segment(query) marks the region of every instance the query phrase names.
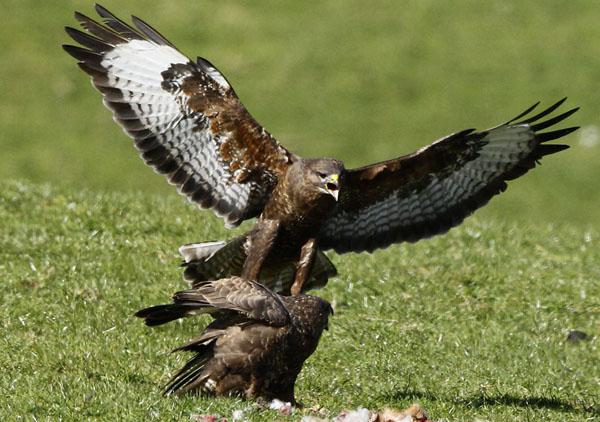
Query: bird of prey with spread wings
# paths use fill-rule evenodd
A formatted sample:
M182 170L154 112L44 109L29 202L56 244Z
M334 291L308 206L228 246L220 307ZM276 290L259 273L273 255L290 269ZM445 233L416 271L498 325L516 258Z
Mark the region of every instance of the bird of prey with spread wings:
M150 307L137 312L136 316L144 318L148 325L159 325L181 317L183 313L211 313L216 317L199 337L176 349L195 352L195 356L169 381L165 389L166 394L174 393L199 392L217 395L237 394L249 398L263 397L270 399L275 398L288 402L295 403L294 384L305 360L315 351L323 330L327 328L329 315L333 312L329 303L315 296L306 295L280 296L260 284L236 277L203 283L197 288L176 293L173 297L175 303Z
M86 32L66 27L68 33L80 46L65 45L64 49L78 60L81 69L89 74L115 119L133 140L143 159L200 208L210 208L232 227L247 219L258 217L250 232L228 244L218 242L184 247L182 251L188 263L187 277L199 282L205 276L217 278L234 275L267 283L278 291L297 294L308 285L321 285L336 271L322 251L332 249L340 253L370 251L404 241L412 242L446 232L507 187L506 182L524 174L544 156L566 149L567 145L548 143L574 131L576 127L547 130L571 115L576 108L548 118L564 100L532 116L535 105L508 122L483 131L468 129L449 135L411 154L354 169L346 169L340 160L327 158L307 159L288 151L249 114L222 73L204 58L192 61L149 25L135 16L129 25L100 6L95 6L102 23L78 13L74 15ZM209 261L216 259L225 245L235 252L235 264L223 264L224 254L213 266ZM277 274L277 286L265 278L264 273Z

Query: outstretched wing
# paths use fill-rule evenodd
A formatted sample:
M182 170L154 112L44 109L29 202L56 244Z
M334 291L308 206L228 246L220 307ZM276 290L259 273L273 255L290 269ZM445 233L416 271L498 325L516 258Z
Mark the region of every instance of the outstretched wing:
M103 25L77 12L75 16L87 33L67 27L66 32L83 47L64 45L64 49L79 61L79 67L91 76L93 84L103 95L105 105L112 110L115 120L134 141L145 162L167 178L183 194L203 208L211 208L230 225L238 225L241 221L259 215L279 176L294 158L263 128L253 118L244 107L224 76L206 60L199 57L195 63L191 61L155 30L136 17L132 17L134 26L127 25L98 4L95 9L103 19Z
M537 105L533 106L505 124L480 132L471 129L450 135L412 154L372 165L347 171L343 180L337 212L323 223L319 236L319 246L324 249L333 249L339 253L353 251L371 251L398 242L407 241L412 242L445 232L460 223L475 210L488 202L491 197L505 190L507 181L519 177L535 166L541 157L566 149L568 145L550 144L545 142L562 137L577 129L573 127L543 133L539 132L563 120L575 112L576 108L544 121L539 121L564 103L564 99L542 112L532 117L526 117Z

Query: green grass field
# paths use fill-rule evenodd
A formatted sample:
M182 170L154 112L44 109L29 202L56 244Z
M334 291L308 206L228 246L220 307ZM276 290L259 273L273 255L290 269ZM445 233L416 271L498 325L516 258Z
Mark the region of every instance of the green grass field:
M565 139L573 148L544 160L542 166L509 186L509 190L447 235L412 245L399 245L371 255L332 255L341 275L318 293L335 304L336 313L316 353L309 359L298 384L298 396L308 407L320 405L333 415L343 408L423 405L435 420L600 420L600 225L600 95L600 6L592 1L382 1L374 5L352 0L288 2L212 1L106 1L102 3L123 18L133 13L147 20L190 56L203 55L224 72L251 113L289 149L304 156L336 156L352 167L408 153L442 136L469 127L485 128L507 120L539 99L546 105L568 95L568 105L582 107L565 125L580 125L583 129ZM0 169L0 253L2 338L0 420L78 420L96 417L105 420L187 420L195 413L222 413L250 406L249 418L268 421L279 417L236 400L160 397L160 387L185 358L167 352L202 329L202 319L152 330L131 316L139 308L167 300L172 292L183 287L176 251L180 244L232 236L210 212L200 213L140 161L130 142L105 110L96 91L60 45L69 41L62 27L75 24L73 10L93 14L92 1L3 0L3 23L0 27L0 145L4 162ZM571 328L589 333L590 340L574 344L565 341Z
M598 328L600 321L600 232L569 225L521 225L473 219L442 237L412 245L400 245L369 255L332 255L341 275L318 293L333 303L336 311L316 353L307 361L297 386L297 396L309 407L320 405L333 415L343 408L423 405L435 420L587 420L600 417ZM232 410L250 406L234 399L162 398L159 389L186 357L169 355L168 351L198 333L208 321L198 318L153 330L131 315L142 307L167 301L171 292L183 288L176 249L185 242L229 236L216 218L200 218L192 206L155 196L70 191L23 183L2 183L0 193L0 268L2 272L0 320L3 328L0 383L5 388L0 403L0 420L19 415L45 419L81 420L95 415L105 420L189 420L190 414L210 412L230 416ZM571 328L589 333L591 340L575 343L565 342ZM277 418L275 413L254 411L248 415L257 420Z

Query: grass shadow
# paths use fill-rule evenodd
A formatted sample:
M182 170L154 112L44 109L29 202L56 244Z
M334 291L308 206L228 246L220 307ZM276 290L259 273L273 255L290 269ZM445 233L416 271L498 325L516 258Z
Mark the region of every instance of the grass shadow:
M550 409L564 412L579 413L588 413L596 416L600 415L600 407L596 406L586 407L576 407L566 401L555 398L532 396L524 397L508 394L491 395L477 394L465 397L450 397L429 392L416 390L408 388L384 395L386 399L397 400L401 400L414 399L412 400L424 399L432 401L439 401L450 402L468 407L472 407L479 408L487 406L511 406L527 408L531 408Z

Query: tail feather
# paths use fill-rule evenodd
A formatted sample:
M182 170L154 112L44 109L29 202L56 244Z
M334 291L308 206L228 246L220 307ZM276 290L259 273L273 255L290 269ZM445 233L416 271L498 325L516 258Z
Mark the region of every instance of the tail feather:
M189 244L180 248L180 252L183 256L185 261L184 279L189 282L194 286L202 283L206 281L216 280L242 274L241 273L246 255L244 248L245 236L239 236L226 242L222 241Z
M195 315L214 312L214 308L208 308L195 302L179 302L177 303L158 305L143 309L135 313L135 316L145 319L145 324L149 326L158 326L180 318Z
M209 242L197 243L192 243L184 245L179 248L179 252L182 256L184 260L184 263L190 263L191 261L204 260L208 259L221 248L226 245L226 241L213 241Z
M242 235L225 242L221 241L189 244L181 247L180 252L184 259L184 279L192 284L192 288L206 282L241 275L242 270L246 255L244 247L246 236ZM292 260L275 265L271 264L264 266L259 277L259 282L275 292L281 294L288 295L294 280L296 268L296 263ZM304 290L316 289L325 286L329 278L338 274L334 265L322 251L318 251L307 282L303 286Z

